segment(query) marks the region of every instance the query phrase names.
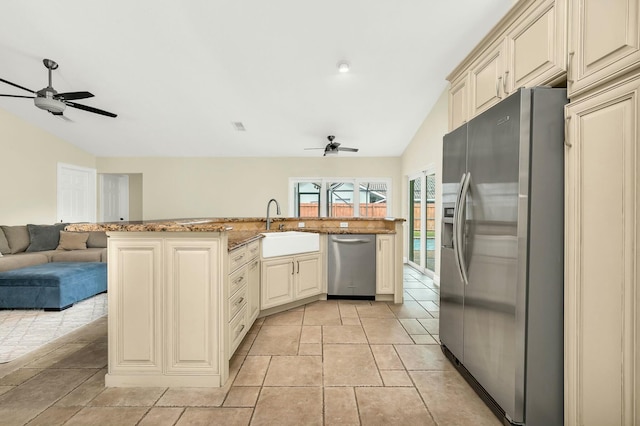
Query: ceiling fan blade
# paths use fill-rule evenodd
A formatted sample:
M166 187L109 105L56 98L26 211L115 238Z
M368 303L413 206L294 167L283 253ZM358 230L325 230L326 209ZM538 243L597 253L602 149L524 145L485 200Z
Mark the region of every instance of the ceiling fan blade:
M69 122L73 122L74 121L64 115L62 112L57 113L53 112L51 112L51 114L59 118Z
M343 147L339 147L335 149L339 151L353 152L357 152L360 150L356 148Z
M86 91L81 91L77 92L73 92L59 93L53 96L56 99L67 100L71 100L84 99L93 97L95 96L91 93Z
M32 96L28 96L16 95L0 94L0 97L9 97L22 98L26 98L33 99L36 97Z
M303 148L306 150L318 150L323 149L323 150L326 148Z
M19 85L8 81L0 78L0 81L13 86L20 89L30 92L35 94L36 92L32 90Z
M102 110L92 107L75 103L74 102L64 101L65 104L71 107L102 115L115 118L118 115L113 113Z

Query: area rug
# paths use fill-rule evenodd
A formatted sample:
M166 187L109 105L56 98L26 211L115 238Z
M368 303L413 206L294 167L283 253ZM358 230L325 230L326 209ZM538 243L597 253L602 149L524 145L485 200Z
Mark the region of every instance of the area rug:
M75 330L107 314L107 294L103 293L77 303L64 311L54 312L39 310L0 310L0 364L9 362Z

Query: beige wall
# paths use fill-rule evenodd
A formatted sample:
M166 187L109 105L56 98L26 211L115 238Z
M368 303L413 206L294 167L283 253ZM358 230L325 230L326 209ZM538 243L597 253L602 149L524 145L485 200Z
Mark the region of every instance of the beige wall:
M29 124L0 108L0 176L2 200L0 204L0 225L16 225L29 223L46 224L55 222L57 214L57 166L58 162L84 167L95 168L95 157L52 135ZM73 125L62 121L61 125ZM57 119L51 116L51 120Z
M207 217L265 217L268 199L275 198L280 202L283 216L288 216L289 195L288 186L290 177L392 177L393 216L400 216L402 211L399 196L401 186L400 157L347 158L339 157L296 158L292 157L264 158L97 158L98 173L142 173L143 216L145 220L168 218Z
M439 278L440 256L441 189L442 185L441 173L442 163L442 138L448 131L448 87L443 92L427 116L404 152L401 159L402 184L401 188L402 200L401 204L402 208L401 216L408 218L408 176L429 168L434 167L436 174L436 275ZM406 243L404 257L408 256ZM406 233L409 226L405 226Z

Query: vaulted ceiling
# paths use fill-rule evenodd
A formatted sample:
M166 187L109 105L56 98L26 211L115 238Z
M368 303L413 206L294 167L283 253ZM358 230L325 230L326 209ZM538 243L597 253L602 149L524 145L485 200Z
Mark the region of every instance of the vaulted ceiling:
M118 113L114 119L71 108L64 110L69 122L36 108L30 99L0 97L0 107L92 154L102 157L161 156L281 157L322 156L322 150L304 150L310 147L324 147L331 133L344 146L360 148L358 153L339 153L343 156L400 156L447 84L445 77L506 12L514 0L461 0L444 2L428 0L183 0L120 0L102 1L70 0L3 1L0 16L0 77L35 91L47 86L47 71L41 60L51 58L60 65L53 73L53 86L58 92L89 91L96 97L75 102ZM27 92L0 82L0 93L24 96ZM338 73L337 64L343 60L350 64L350 72ZM236 122L242 122L246 131L236 131Z

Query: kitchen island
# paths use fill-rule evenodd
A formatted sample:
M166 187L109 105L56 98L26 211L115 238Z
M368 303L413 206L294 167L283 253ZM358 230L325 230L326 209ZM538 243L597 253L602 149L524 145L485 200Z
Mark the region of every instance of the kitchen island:
M368 233L380 235L381 253L387 257L378 262L382 266L380 300L402 301L402 219L371 219L273 218L272 232L295 230L320 233L320 249L305 256L313 267L305 269L313 284L304 293L275 306L269 303L269 309L261 309L260 239L265 231L265 220L261 218L201 218L154 221L68 225L67 231L104 230L108 236L108 350L109 366L105 381L107 386L156 386L221 387L228 380L229 360L257 317L326 298L326 235L332 233Z

